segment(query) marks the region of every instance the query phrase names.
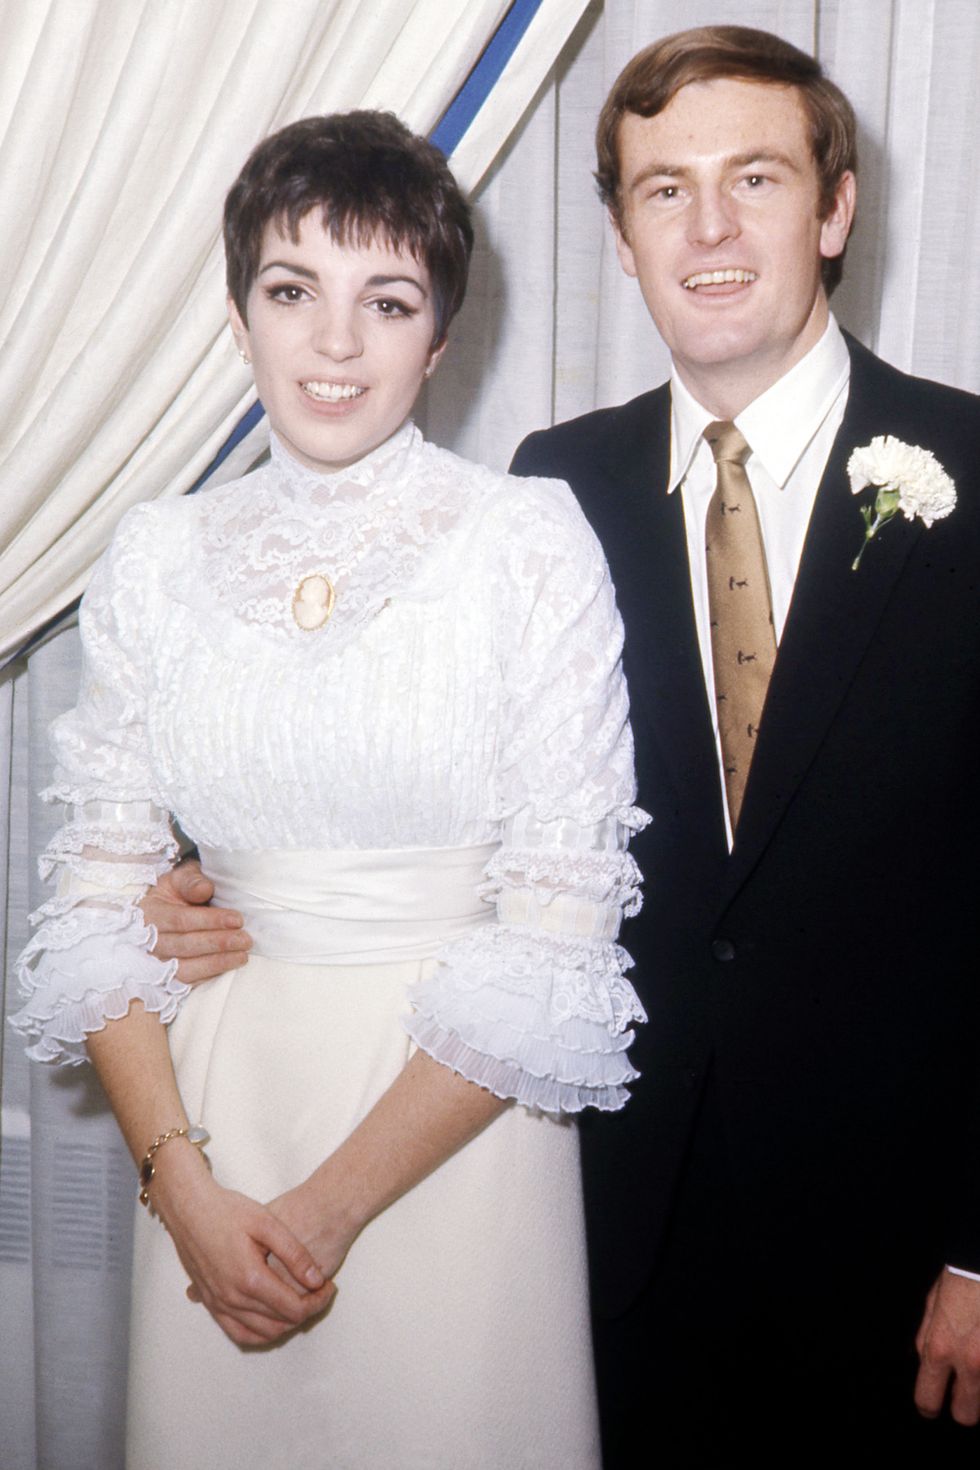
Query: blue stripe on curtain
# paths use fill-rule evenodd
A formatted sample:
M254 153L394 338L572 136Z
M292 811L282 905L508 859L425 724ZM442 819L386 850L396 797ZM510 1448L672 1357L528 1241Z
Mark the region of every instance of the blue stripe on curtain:
M428 137L447 157L454 151L500 77L541 4L541 0L515 0L461 88Z
M215 472L240 441L251 431L264 415L264 408L258 399L244 414L208 466L186 493L192 494L199 490Z
M448 157L454 151L496 84L541 4L541 0L515 0L511 6L454 99L429 135L430 140ZM202 488L236 446L265 415L260 401L256 401L244 415L205 470L187 493L192 494Z

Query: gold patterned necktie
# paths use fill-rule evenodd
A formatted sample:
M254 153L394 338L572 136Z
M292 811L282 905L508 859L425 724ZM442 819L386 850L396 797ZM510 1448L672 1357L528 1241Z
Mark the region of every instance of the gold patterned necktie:
M776 652L768 574L756 505L744 465L752 450L732 422L713 422L703 431L717 464L716 489L709 504L706 521L706 561L715 693L726 791L732 831L736 829Z

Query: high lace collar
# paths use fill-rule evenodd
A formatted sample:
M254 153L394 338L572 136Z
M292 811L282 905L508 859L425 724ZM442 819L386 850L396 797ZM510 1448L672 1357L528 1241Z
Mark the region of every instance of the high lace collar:
M380 488L390 492L392 486L399 483L423 444L422 435L410 418L388 439L353 464L331 473L319 473L296 459L286 448L273 431L270 435L271 462L278 488L300 504L323 505L340 501L367 502Z
M189 602L201 599L213 619L216 607L228 618L223 637L230 648L236 632L248 639L256 628L265 636L308 644L313 663L324 648L342 648L397 597L402 597L423 578L455 576L455 570L438 551L458 527L464 508L480 501L489 472L470 466L462 476L455 456L431 448L410 420L384 443L350 467L324 476L297 461L280 440L272 439L272 460L252 475L216 491L201 507L199 553L181 589ZM335 610L315 638L295 621L293 610L298 588L311 575L327 579L335 591Z

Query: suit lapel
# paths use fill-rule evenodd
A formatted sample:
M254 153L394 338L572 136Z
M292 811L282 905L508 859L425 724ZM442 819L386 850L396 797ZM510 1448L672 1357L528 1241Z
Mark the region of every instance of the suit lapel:
M682 498L678 492L668 496L670 430L667 388L648 396L648 413L633 438L622 436L607 465L615 486L607 511L609 518L600 536L612 562L617 595L627 631L625 661L640 768L641 794L657 811L666 794L649 788L644 757L645 743L652 738L660 752L659 779L666 768L673 783L671 798L679 811L688 813L703 840L724 852L724 830L717 763L693 609Z
M854 448L882 432L881 398L874 384L873 360L863 351L852 355L852 375L847 408L817 495L793 596L773 674L725 889L726 902L749 874L783 816L813 760L851 684L908 555L920 532L920 525L897 516L867 548L858 571L851 570L864 530L858 507L863 501L851 493L845 466Z

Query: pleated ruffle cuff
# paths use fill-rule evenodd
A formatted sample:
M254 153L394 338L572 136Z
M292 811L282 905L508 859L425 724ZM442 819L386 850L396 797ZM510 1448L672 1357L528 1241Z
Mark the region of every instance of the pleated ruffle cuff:
M578 1112L587 1107L614 1112L628 1100L627 1084L638 1076L626 1053L635 1036L628 1023L647 1019L635 993L621 971L632 962L618 944L562 939L500 924L459 938L445 949L432 975L411 988L408 996L415 1010L403 1023L415 1043L437 1061L497 1095L548 1112Z
M633 856L627 852L601 852L507 846L499 848L486 867L486 880L478 889L480 896L489 901L498 901L505 890L520 891L532 888L536 902L547 905L560 895L617 908L615 928L618 933L620 914L631 917L640 911L642 904L641 888L642 877Z
M31 1042L26 1054L36 1061L76 1066L86 1061L85 1037L126 1014L134 999L169 1024L190 988L177 979L177 960L161 961L149 953L157 934L130 900L108 907L85 907L69 900L54 900L44 907L51 915L20 955L15 972L26 1003L10 1020L15 1029Z

